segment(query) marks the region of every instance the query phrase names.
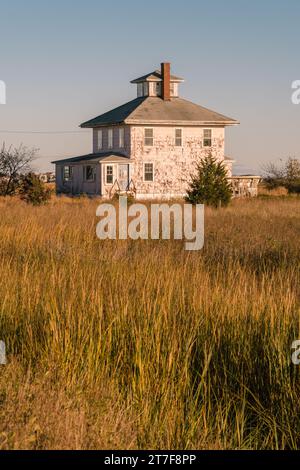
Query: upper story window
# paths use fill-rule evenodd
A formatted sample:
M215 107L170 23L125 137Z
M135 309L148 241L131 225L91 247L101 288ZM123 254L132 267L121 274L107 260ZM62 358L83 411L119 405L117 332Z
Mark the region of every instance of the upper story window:
M143 82L143 96L148 96L149 94L149 89L148 82Z
M124 127L120 127L119 130L119 148L124 148L124 137L125 133L124 131Z
M143 95L143 83L138 83L137 86L137 97L142 97Z
M204 129L203 140L203 146L206 147L211 147L212 145L212 129Z
M170 85L170 96L173 97L178 97L178 83L171 82Z
M72 179L73 174L73 170L72 166L64 166L63 169L63 181L71 181Z
M97 149L100 150L103 148L103 134L102 130L98 130L97 133Z
M93 165L88 165L84 166L84 177L85 181L95 181L96 175L96 167Z
M109 149L113 148L113 129L111 128L109 129L108 130L108 147Z
M182 129L175 129L175 146L177 146L181 147L182 145Z
M153 146L153 128L145 128L144 131L144 142L145 146Z
M154 180L154 167L153 163L145 163L144 166L144 181L147 182L153 182Z

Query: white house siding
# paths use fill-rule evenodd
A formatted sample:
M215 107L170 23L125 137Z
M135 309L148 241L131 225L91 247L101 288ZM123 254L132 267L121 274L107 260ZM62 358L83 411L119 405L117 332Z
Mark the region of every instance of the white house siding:
M112 152L118 152L131 157L127 160L130 167L129 180L133 183L137 198L161 198L180 197L185 194L190 176L193 172L198 159L210 154L222 161L224 160L224 127L174 126L132 126L126 125L124 135L124 149L119 149L119 126L113 126L113 147ZM64 163L73 167L73 176L72 181L63 182L63 164L57 164L56 179L57 191L72 194L84 193L101 195L110 198L113 187L105 183L105 164L112 164L114 168L114 182L118 177L118 163L126 163L117 159L112 159L101 162L89 161L74 163ZM92 182L84 181L83 166L92 164L96 166L96 180ZM144 163L154 163L154 182L144 182ZM144 128L153 128L153 146L144 146ZM212 129L212 147L203 147L203 131L208 128ZM175 146L175 129L182 129L182 147ZM107 133L108 127L102 127L103 133L103 144L101 152L107 152ZM94 152L98 154L97 141L97 129L93 129L93 142ZM228 168L228 176L231 176L231 162L223 161Z
M126 156L130 156L130 126L123 125L123 126L113 126L94 128L93 131L93 153L97 153L110 151L122 153ZM119 148L119 128L124 127L124 148ZM113 148L108 148L108 130L109 128L113 129ZM98 130L102 130L102 148L98 150Z
M224 127L216 127L212 128L212 147L203 147L203 130L211 127L150 126L131 126L131 154L132 170L131 174L137 191L137 197L143 198L168 197L172 197L181 196L185 194L191 174L194 170L196 162L200 158L210 154L220 160L224 161ZM144 182L144 163L154 163L154 182ZM144 146L144 131L145 127L152 127L154 136L153 142L153 146ZM182 147L175 146L175 128L182 128Z

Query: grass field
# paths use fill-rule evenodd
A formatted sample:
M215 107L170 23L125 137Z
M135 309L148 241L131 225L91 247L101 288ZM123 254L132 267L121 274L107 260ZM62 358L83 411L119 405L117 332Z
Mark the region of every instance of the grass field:
M198 252L186 252L181 241L99 241L95 234L97 201L85 199L70 200L53 198L48 206L32 207L13 199L0 200L0 338L6 342L9 363L0 367L0 449L95 449L110 448L173 449L300 449L300 367L291 364L291 342L300 338L300 248L300 199L283 197L235 201L228 209L206 210L205 248Z

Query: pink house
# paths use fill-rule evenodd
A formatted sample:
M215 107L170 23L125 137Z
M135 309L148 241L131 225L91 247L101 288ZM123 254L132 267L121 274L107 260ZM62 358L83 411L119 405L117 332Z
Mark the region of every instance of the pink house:
M180 85L185 80L170 73L170 63L162 63L160 69L135 79L130 82L137 86L137 97L131 101L81 124L81 128L91 128L93 133L93 148L91 154L55 161L57 193L79 194L83 193L105 197L110 197L116 192L132 192L139 199L181 197L185 195L190 175L193 171L197 160L206 155L211 154L226 165L229 178L232 173L232 159L226 157L224 153L225 127L239 124L236 120L223 115L186 100L180 97Z

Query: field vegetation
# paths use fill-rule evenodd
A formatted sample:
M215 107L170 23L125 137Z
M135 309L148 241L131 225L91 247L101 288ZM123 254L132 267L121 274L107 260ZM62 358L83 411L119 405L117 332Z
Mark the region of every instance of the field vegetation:
M7 449L253 449L300 449L300 367L291 364L291 342L300 338L300 254L299 245L300 223L300 198L287 196L268 197L249 200L235 200L228 208L206 209L205 248L198 252L186 252L182 241L101 241L96 238L96 208L99 201L86 199L53 198L49 204L35 207L13 198L0 199L0 338L6 342L8 364L0 366L0 449Z

